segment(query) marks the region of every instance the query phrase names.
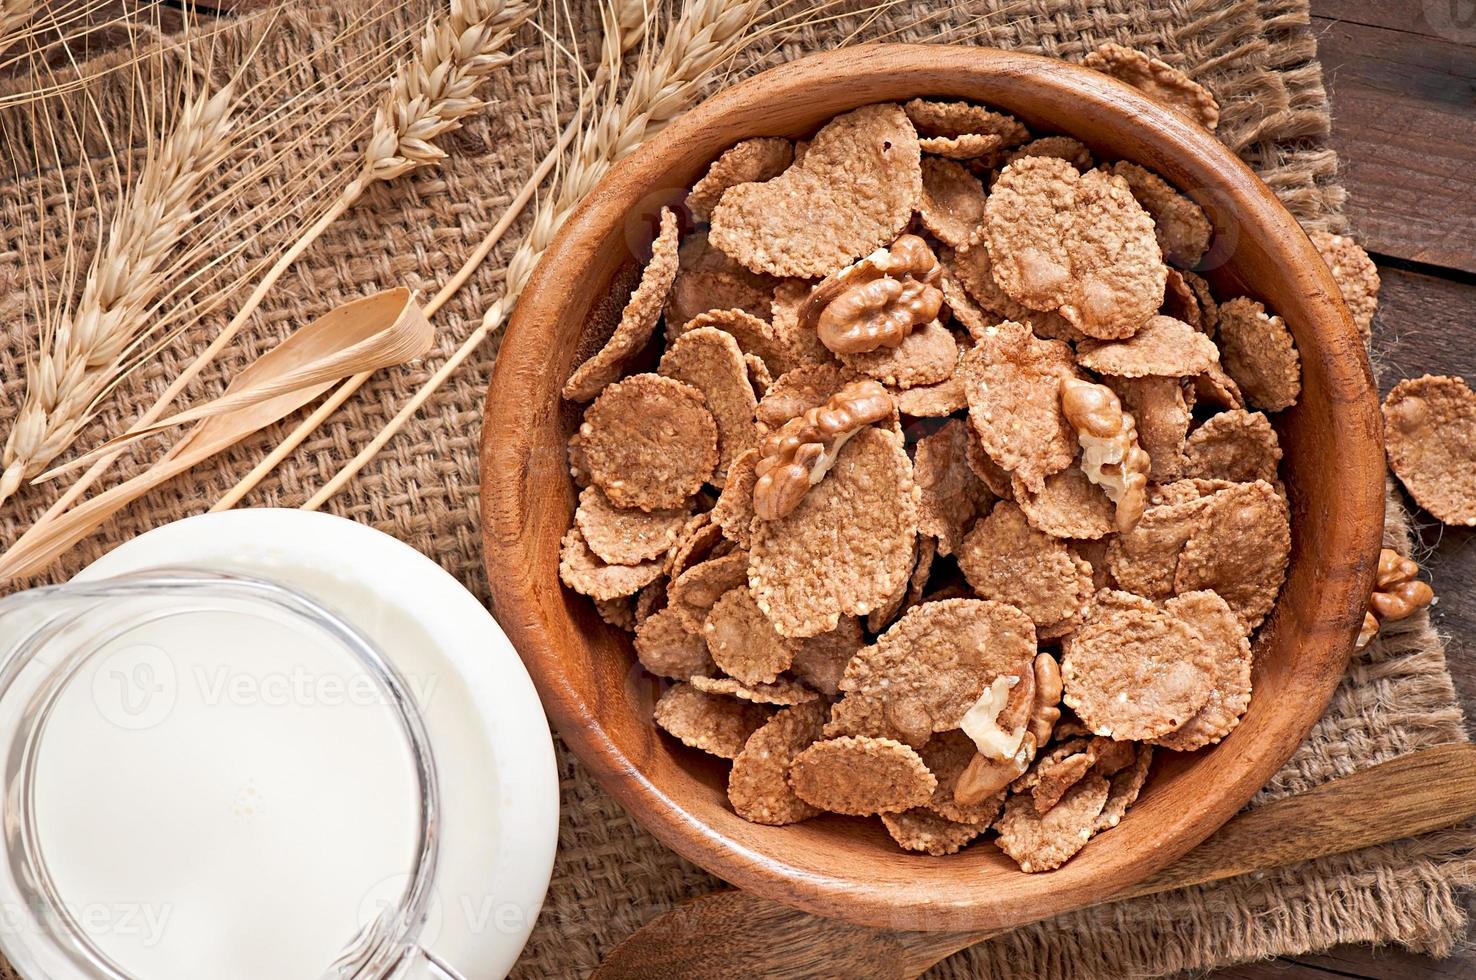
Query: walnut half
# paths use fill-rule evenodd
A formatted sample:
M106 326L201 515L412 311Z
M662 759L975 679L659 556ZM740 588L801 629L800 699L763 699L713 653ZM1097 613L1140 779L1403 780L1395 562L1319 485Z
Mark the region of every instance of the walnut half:
M1063 374L1060 387L1061 406L1066 418L1076 430L1083 451L1081 468L1091 482L1102 487L1116 506L1116 525L1121 534L1131 531L1143 514L1147 500L1147 486L1151 462L1147 453L1140 448L1134 417L1123 410L1117 395L1105 386Z
M763 442L755 468L756 478L753 495L755 513L761 520L775 520L793 511L810 488L821 481L834 463L844 443L864 426L892 417L894 410L892 398L881 384L870 380L852 382L837 392L825 403L789 420Z
M1357 642L1357 649L1361 649L1371 642L1383 623L1406 618L1435 601L1431 586L1418 578L1420 568L1415 562L1386 547L1381 551L1374 589Z
M938 318L944 297L936 284L941 277L941 266L925 241L916 235L903 235L888 249L881 249L821 282L802 305L799 316L802 327L815 329L820 340L830 350L839 354L858 354L884 347L897 347L917 328Z

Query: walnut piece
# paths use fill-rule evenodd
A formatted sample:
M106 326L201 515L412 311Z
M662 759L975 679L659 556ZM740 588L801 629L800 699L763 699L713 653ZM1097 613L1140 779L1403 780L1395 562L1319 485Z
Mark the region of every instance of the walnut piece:
M761 447L761 455L755 466L756 479L753 494L755 515L762 520L775 520L793 512L810 488L820 482L833 465L846 441L864 426L892 417L894 408L891 396L880 383L863 379L847 385L830 397L827 402L791 419L767 437Z
M1386 548L1381 550L1375 583L1366 614L1356 642L1356 649L1361 650L1372 642L1384 622L1401 620L1430 605L1435 600L1431 586L1418 578L1420 569L1417 563L1393 550Z
M1406 618L1433 601L1433 591L1428 584L1418 579L1420 568L1415 562L1387 548L1381 551L1375 587L1370 600L1372 611L1381 622Z
M860 354L882 347L896 348L918 327L937 319L944 299L938 284L942 269L927 243L916 235L902 235L887 249L882 249L822 281L810 295L800 310L800 326L815 329L821 342L835 354Z
M1135 527L1146 507L1148 478L1151 466L1150 457L1140 448L1134 417L1123 410L1117 395L1109 387L1062 375L1060 393L1063 414L1076 430L1083 451L1081 467L1091 482L1102 487L1116 506L1116 524L1119 532L1126 534Z
M1012 782L1026 771L1035 757L1038 748L1033 735L1026 731L1017 751L1011 758L1002 761L989 758L981 753L976 753L957 779L954 791L955 802L967 806L976 804L1005 790Z
M1048 741L1061 714L1059 706L1063 693L1063 681L1058 662L1048 653L1039 653L1034 662L1034 694L1032 714L1028 723L1028 728L1037 745L1043 745Z

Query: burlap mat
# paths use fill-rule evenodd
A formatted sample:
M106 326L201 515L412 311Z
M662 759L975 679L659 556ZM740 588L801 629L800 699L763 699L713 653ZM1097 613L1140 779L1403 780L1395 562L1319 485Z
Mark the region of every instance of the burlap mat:
M1177 0L1149 5L1112 0L991 0L935 9L903 3L874 17L845 17L739 59L736 75L838 43L841 38L935 40L997 45L1073 58L1109 39L1143 49L1179 66L1216 91L1224 109L1219 135L1257 170L1307 226L1345 230L1335 156L1327 143L1330 118L1305 0ZM1072 914L1017 931L941 965L937 976L1100 978L1160 975L1353 942L1393 942L1442 955L1460 938L1466 921L1456 888L1476 877L1472 833L1461 830L1213 886ZM557 74L567 115L571 75L529 28L524 55L490 84L499 104L450 141L451 157L440 170L379 189L326 236L279 285L240 344L194 391L216 392L234 371L300 323L349 298L394 284L434 290L487 230L557 130L550 94ZM559 745L563 808L560 851L546 905L517 976L583 976L609 947L673 903L720 885L642 832ZM477 449L484 388L497 349L488 343L328 509L398 536L438 561L480 597L487 594L479 544L477 486L500 475L478 472ZM1326 718L1258 799L1279 797L1419 748L1466 737L1440 642L1423 616L1395 627L1354 662ZM292 152L302 159L341 132L376 98L389 62L432 5L416 0L391 11L383 0L337 0L291 13L277 24L243 80L249 83L287 64L305 92L316 75L355 56L378 51L386 69L319 102L329 126ZM364 442L458 343L496 293L497 255L438 319L438 349L421 365L380 375L249 499L250 505L298 505ZM23 396L22 366L37 328L25 312L22 221L60 223L60 173L10 158L0 188L0 402L10 414ZM58 579L142 530L200 511L248 469L281 431L257 439L151 495L69 556L54 573ZM225 321L219 313L192 330L118 389L83 446L132 419ZM56 491L29 489L0 513L0 543L12 541ZM136 82L128 72L97 78L86 90L104 116L125 111ZM29 145L34 121L24 110L0 114L1 154ZM214 39L225 65L263 30L258 17ZM387 15L351 43L331 42L335 27L370 8ZM234 267L276 253L282 235L266 230ZM323 179L346 181L357 155L346 149ZM1406 540L1405 515L1391 500L1388 538ZM177 51L163 57L165 80L184 69ZM81 152L97 159L103 151L94 136L81 139ZM527 226L524 219L499 252L504 261ZM74 162L80 149L62 130L61 149ZM115 56L83 67L84 75L119 62ZM82 200L81 225L95 219L92 203ZM284 146L300 132L269 136Z

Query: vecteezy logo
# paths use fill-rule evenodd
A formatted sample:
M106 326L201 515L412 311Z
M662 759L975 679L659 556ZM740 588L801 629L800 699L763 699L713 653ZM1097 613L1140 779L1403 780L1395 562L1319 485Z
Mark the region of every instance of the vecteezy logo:
M358 923L361 928L370 926L386 913L400 910L412 880L409 874L402 873L388 876L374 884L360 902L358 913ZM419 944L426 947L433 945L440 936L443 922L442 904L438 893L433 887L430 892L422 925L417 938Z
M1423 7L1427 25L1438 36L1455 43L1466 44L1476 42L1476 0L1424 0Z
M140 644L121 648L108 654L95 666L91 685L94 702L100 714L109 722L126 730L139 731L154 727L166 719L174 707L178 693L176 671L172 660L164 650L153 645Z

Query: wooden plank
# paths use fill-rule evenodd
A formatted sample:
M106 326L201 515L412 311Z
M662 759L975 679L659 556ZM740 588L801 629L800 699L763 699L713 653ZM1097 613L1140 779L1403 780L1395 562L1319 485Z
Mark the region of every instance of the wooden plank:
M1427 37L1469 44L1476 38L1476 8L1466 4L1464 10L1461 0L1430 0L1426 2L1390 2L1386 0L1312 0L1312 9L1317 18L1410 33Z
M1333 143L1343 162L1341 179L1349 190L1348 213L1359 235L1371 250L1402 259L1476 272L1476 196L1471 193L1471 175L1476 169L1476 47L1469 43L1323 17L1320 3L1314 20L1334 114Z

